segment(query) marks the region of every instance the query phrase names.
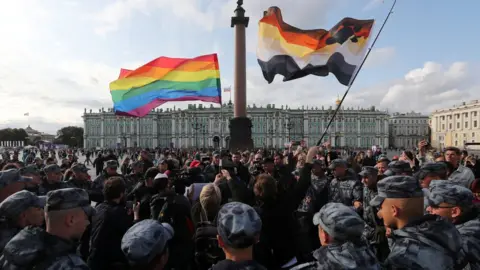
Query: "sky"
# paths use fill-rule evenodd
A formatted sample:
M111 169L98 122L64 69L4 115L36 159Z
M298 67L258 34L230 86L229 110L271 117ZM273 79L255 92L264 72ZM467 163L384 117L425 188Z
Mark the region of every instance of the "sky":
M204 54L217 53L219 57L222 87L233 86L234 32L230 25L230 19L236 6L236 0L2 0L0 12L0 111L0 128L31 126L38 130L54 134L61 127L71 125L83 126L82 115L85 110L113 107L108 86L118 75L120 68L135 68L159 56L180 57L193 57ZM480 99L479 54L476 48L480 40L472 23L480 6L480 0L449 1L443 0L399 0L396 7L344 102L345 107L375 107L392 112L407 112L414 111L429 114L436 109L449 107L464 101ZM284 83L279 75L271 85L265 81L256 60L258 22L266 9L274 5L280 7L286 22L297 27L307 29L318 28L329 29L344 17L376 20L375 36L384 20L393 1L387 0L244 0L244 7L250 22L247 32L247 101L258 106L267 104L288 105L292 108L304 106L330 106L345 92L346 87L338 83L334 76L324 77L311 76ZM166 104L161 107L187 107L187 102ZM227 92L223 97L225 103L230 96Z

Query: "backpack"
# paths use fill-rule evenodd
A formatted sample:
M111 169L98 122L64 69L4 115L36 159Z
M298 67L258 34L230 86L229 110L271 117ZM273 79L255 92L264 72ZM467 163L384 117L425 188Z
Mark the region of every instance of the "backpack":
M199 270L209 269L213 265L222 260L225 259L225 256L222 249L218 246L217 235L218 234L216 226L211 222L207 220L203 220L203 215L204 211L202 206L200 206L201 210L200 217L200 221L197 226L194 239L195 253L195 262Z

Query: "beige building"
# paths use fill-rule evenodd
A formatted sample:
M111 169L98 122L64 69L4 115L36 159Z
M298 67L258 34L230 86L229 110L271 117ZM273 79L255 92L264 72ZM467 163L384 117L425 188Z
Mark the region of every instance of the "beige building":
M433 112L431 117L432 139L432 146L434 147L441 148L449 146L455 146L463 149L466 143L476 143L480 142L480 104L479 100L474 100L469 102L464 102L451 108L437 110ZM476 149L476 147L469 147L469 149Z
M53 142L53 141L55 138L55 136L50 134L44 133L36 130L30 127L30 125L28 125L28 126L25 130L28 136L29 140L33 142L34 141L39 140L47 142Z
M418 142L425 139L429 139L429 117L415 112L411 112L409 113L395 113L391 115L389 122L389 141L390 147L400 148L407 149L411 149L417 147Z

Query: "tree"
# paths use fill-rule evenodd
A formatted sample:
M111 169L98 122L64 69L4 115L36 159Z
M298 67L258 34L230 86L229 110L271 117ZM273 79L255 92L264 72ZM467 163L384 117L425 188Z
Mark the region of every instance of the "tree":
M84 130L82 127L68 126L64 127L57 131L57 138L55 139L55 143L59 144L63 144L67 145L71 147L78 147L82 148L83 146L83 138Z
M0 141L22 141L26 142L28 138L28 135L24 129L20 129L14 128L15 129L9 128L5 128L7 129L1 129L0 132Z

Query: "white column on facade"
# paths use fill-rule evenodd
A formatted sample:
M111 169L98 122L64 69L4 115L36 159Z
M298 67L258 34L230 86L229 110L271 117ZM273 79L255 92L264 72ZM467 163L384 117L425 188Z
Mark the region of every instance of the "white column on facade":
M356 131L357 139L357 147L361 147L361 135L362 137L361 130L361 124L360 119L361 119L360 115L356 115L359 116L356 120L357 124L357 133Z
M100 132L101 130L100 137L101 135L100 146L102 148L106 147L105 146L105 118L102 116L100 120L101 125Z
M153 129L153 145L152 147L154 148L158 146L159 146L159 144L158 140L159 136L162 136L162 134L159 134L158 130L158 126L159 122L158 116L156 113L153 117L152 121ZM167 127L163 127L161 128L165 128Z

